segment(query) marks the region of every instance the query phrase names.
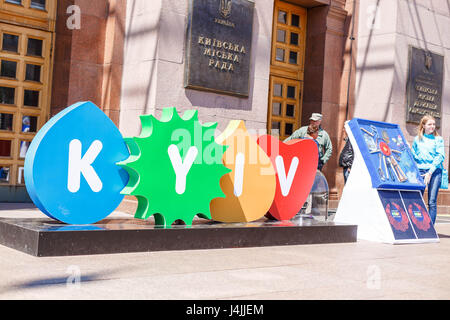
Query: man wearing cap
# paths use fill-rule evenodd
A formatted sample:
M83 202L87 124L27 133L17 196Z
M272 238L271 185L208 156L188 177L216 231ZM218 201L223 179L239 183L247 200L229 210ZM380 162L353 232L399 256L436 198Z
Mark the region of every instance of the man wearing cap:
M321 125L323 116L318 113L313 113L311 117L309 126L302 127L296 131L288 138L284 142L295 139L304 139L310 137L310 132L314 132L319 131L316 139L319 149L319 160L318 169L322 171L322 168L330 158L333 150L331 140L327 132L321 128Z

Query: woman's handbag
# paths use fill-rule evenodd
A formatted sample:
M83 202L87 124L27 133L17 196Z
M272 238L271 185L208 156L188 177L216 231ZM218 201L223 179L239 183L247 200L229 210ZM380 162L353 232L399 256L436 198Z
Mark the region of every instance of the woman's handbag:
M442 172L442 177L440 189L448 189L449 178L448 175L448 171L447 169L443 169Z

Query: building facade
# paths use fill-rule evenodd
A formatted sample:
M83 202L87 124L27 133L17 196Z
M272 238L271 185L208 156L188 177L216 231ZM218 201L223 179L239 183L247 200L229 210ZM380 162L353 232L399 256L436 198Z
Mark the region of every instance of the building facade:
M334 148L333 155L324 169L330 188L331 206L336 205L343 188L342 172L338 165L339 152L343 149L343 127L346 120L356 117L398 123L406 134L409 141L413 140L415 124L406 122L410 46L438 54L443 57L440 133L444 136L448 155L448 128L445 121L449 114L450 90L449 81L450 19L449 6L440 0L289 0L226 0L93 0L0 0L1 71L0 84L0 135L1 201L16 201L24 198L23 163L26 148L36 132L50 117L75 102L90 100L100 107L116 124L124 136L134 136L140 133L139 114L154 114L158 117L164 107L176 107L180 113L188 109L198 109L201 122L219 122L218 131L224 130L230 120L238 119L245 120L247 128L285 138L307 122L312 112L324 114L323 127L330 135ZM202 6L210 8L221 31L211 34L213 29L197 23L203 13ZM444 191L440 193L440 204L450 203ZM244 7L251 11L251 16L239 16ZM207 78L206 82L196 82L193 74ZM220 87L231 77L231 88ZM201 51L195 57L195 44ZM244 80L243 85L232 85Z

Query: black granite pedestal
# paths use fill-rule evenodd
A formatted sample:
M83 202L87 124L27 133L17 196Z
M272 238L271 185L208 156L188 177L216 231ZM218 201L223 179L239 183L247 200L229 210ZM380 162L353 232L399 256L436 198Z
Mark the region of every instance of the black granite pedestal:
M280 222L263 219L259 221L250 223L235 223L229 224L213 222L201 219L195 219L192 226L176 225L169 229L158 228L150 221L142 221L130 218L116 218L106 219L96 224L85 226L70 226L48 219L20 219L4 218L0 219L0 244L38 257L86 255L177 250L188 250L234 248L315 244L357 242L357 226L340 224L329 222L320 222L311 218L297 217L292 220Z

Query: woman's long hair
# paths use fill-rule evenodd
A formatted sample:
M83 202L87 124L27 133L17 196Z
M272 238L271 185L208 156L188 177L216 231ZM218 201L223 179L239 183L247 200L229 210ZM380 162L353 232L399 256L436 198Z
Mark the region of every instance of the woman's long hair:
M432 120L435 121L435 119L433 116L429 115L424 115L420 121L420 123L418 129L418 135L420 140L424 139L423 138L424 132L425 131L424 127L428 121ZM433 133L434 136L439 136L439 135L436 129L435 129Z

